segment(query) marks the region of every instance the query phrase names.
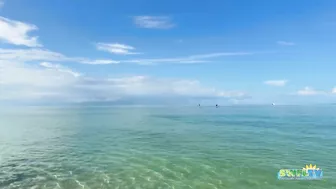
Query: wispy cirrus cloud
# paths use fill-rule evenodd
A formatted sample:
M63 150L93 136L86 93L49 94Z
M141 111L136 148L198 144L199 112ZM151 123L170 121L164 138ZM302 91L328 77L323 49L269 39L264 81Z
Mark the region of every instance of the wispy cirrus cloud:
M255 53L243 52L225 52L201 54L182 57L153 58L137 59L112 60L108 59L92 59L81 57L72 57L66 56L61 53L48 50L49 49L35 48L42 45L37 42L37 37L30 37L27 33L32 30L36 30L38 28L34 25L28 24L22 22L10 20L6 18L0 17L0 26L5 29L0 31L0 40L4 40L10 43L18 45L24 45L34 48L26 49L0 49L0 60L8 60L22 62L38 61L55 62L76 62L84 64L98 65L105 64L132 63L144 65L167 63L174 63L189 64L210 62L210 59L225 56L236 56L251 55ZM142 54L138 52L134 52L135 48L133 46L117 43L97 43L96 45L97 49L115 54L123 55Z
M22 45L30 47L39 47L43 46L38 42L38 37L36 36L29 36L29 32L39 29L35 25L22 22L14 20L12 20L2 17L0 17L0 41L11 44L16 45Z
M69 58L64 55L63 54L47 50L48 49L31 48L33 49L0 49L0 60L10 60L22 62L33 61L65 61L69 59Z
M0 49L0 60L3 60L19 62L41 61L60 62L76 62L84 64L90 64L94 65L103 64L116 64L120 62L118 61L106 59L100 59L94 60L86 58L80 57L68 57L60 53L51 51L46 49L35 48L32 48L28 49Z
M29 36L28 31L37 30L36 26L0 17L2 22L0 28L6 28L0 31L0 39L8 43L16 45L24 45L32 48L18 49L0 49L0 83L1 87L0 100L38 100L76 102L81 101L96 101L107 100L112 101L127 98L148 98L181 97L186 99L193 98L201 98L242 99L250 97L245 92L232 90L223 90L203 85L198 80L167 78L161 78L146 76L114 77L97 78L88 76L59 63L62 62L74 62L93 65L102 64L133 63L197 63L206 62L215 57L248 55L252 53L229 53L225 52L201 54L181 57L150 59L128 60L91 59L82 57L70 57L60 53L37 47L41 46L36 37ZM121 44L98 43L96 48L115 54L138 54L132 46ZM151 18L142 18L146 23L144 26L148 28L167 28L164 24L163 17L156 21ZM14 33L8 32L14 28ZM39 62L38 66L35 62Z
M85 60L79 61L84 64L98 65L113 64L119 64L120 62L121 61L110 60L99 59L95 60Z
M182 57L163 58L145 59L136 59L124 60L124 62L135 63L139 64L148 65L164 63L172 63L189 64L200 63L211 62L212 57L213 58L229 56L241 56L252 55L256 53L250 52L220 52L218 53L213 53L203 54L193 55Z
M140 54L142 53L135 52L131 52L136 49L135 48L131 46L123 44L117 43L97 43L96 46L98 50L105 51L114 54L125 55Z
M41 61L40 66L50 69L55 70L59 72L67 73L73 75L75 77L79 77L81 74L70 69L66 67L59 64L55 64L47 62L42 62Z
M0 60L7 60L23 62L37 61L58 62L76 62L84 64L98 65L111 64L128 63L132 63L142 65L162 64L167 63L187 64L204 63L213 61L213 58L219 57L232 56L242 56L253 55L256 53L250 52L229 52L213 53L193 55L182 57L163 58L135 59L112 60L108 59L92 59L81 57L69 57L60 53L48 50L49 49L32 48L28 49L0 49Z
M186 57L189 59L204 59L220 57L227 56L238 56L251 55L256 53L248 52L219 52L217 53L211 53L203 54L193 55Z
M297 45L295 43L286 41L277 41L278 46L279 45L286 46L292 46Z
M264 84L272 86L279 86L277 87L285 86L287 84L288 80L267 80L269 81L264 81Z
M175 24L172 23L172 19L170 17L166 16L134 16L133 19L135 25L142 28L153 29L169 29L175 27Z

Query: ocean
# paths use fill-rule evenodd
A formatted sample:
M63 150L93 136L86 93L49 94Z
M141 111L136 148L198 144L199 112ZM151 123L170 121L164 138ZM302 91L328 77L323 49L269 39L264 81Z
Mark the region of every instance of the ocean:
M297 189L301 188L324 189L336 188L336 106L316 105L312 106L224 106L219 108L211 107L111 107L78 106L74 107L23 107L1 108L0 113L0 189L18 188L87 189L109 188L114 189L163 189L167 188L184 189L192 188L199 189L214 189L218 188L237 189ZM313 164L322 169L324 176L322 180L277 180L277 174L280 169L286 168L301 169L307 164Z

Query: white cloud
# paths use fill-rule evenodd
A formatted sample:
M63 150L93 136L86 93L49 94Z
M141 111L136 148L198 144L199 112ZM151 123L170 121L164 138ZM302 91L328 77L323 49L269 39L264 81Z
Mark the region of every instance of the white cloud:
M188 64L203 63L209 62L211 61L203 60L180 60L176 63Z
M100 50L115 54L126 55L135 54L139 54L141 53L134 52L130 52L136 48L133 47L128 45L116 43L97 43L96 46L98 50Z
M267 80L269 81L265 81L264 84L274 86L285 86L286 85L288 81L286 80Z
M43 62L39 64L41 65L40 66L50 69L65 73L67 73L73 75L75 77L79 77L81 74L77 72L75 72L70 69L63 66L59 64L54 64L47 62Z
M78 77L75 77L71 74L62 72L52 69L43 69L38 67L28 66L21 63L12 63L4 65L0 64L2 66L2 73L0 77L1 82L0 87L0 100L37 100L43 98L50 98L50 101L57 97L64 95L67 86L70 86L75 83Z
M189 56L188 59L202 59L211 58L227 56L235 56L250 55L254 53L242 52L221 52L219 53L214 53L202 54Z
M335 86L332 90L332 94L336 94L336 88Z
M175 26L171 21L171 18L166 16L136 16L132 19L134 19L134 23L139 27L143 28L156 29L169 29Z
M204 54L194 55L183 57L165 58L145 59L128 60L124 60L124 62L134 63L147 65L159 63L180 63L184 64L193 63L200 63L209 62L209 60L203 60L205 59L209 59L218 57L229 56L239 56L252 55L255 53L245 52L222 52L218 53L212 53Z
M217 95L221 97L223 97L232 98L236 100L241 98L245 98L247 97L247 93L239 91L227 91L223 92L224 91L220 92Z
M38 29L37 26L30 24L8 19L3 17L0 17L0 41L2 41L11 44L18 45L22 45L30 47L38 47L42 46L38 41L38 37L36 36L29 36L28 33L30 32Z
M44 49L38 49L32 48L34 49L0 49L0 60L10 60L22 62L31 61L65 61L69 59L70 58L68 58L62 54Z
M303 89L298 91L297 94L297 95L304 96L309 96L320 95L327 94L327 93L323 91L319 91L307 86L308 87L306 87Z
M278 41L277 43L278 45L289 46L294 46L295 44L296 43L285 41Z
M118 61L119 60L100 59L94 60L86 58L80 57L69 57L57 52L49 51L51 50L37 48L25 49L0 49L0 60L14 61L19 62L39 61L60 62L76 62L84 64L90 64L94 65L103 64L133 63L143 65L148 65L160 63L178 63L185 64L200 63L211 62L208 59L219 57L228 56L239 56L252 55L255 53L241 52L228 52L214 53L194 55L183 57L164 58L144 59L133 59Z
M18 62L40 61L62 62L63 61L76 62L86 64L95 64L93 65L102 64L114 64L119 63L119 61L109 60L104 60L100 59L96 60L91 60L86 58L76 57L68 57L60 53L55 52L47 50L48 49L30 48L32 49L0 49L0 60L4 60Z
M1 84L9 86L10 88L21 87L53 87L57 86L57 87L66 85L70 83L74 83L74 82L77 77L74 77L74 75L67 72L61 71L55 67L57 66L47 63L43 63L42 66L37 66L22 63L18 62L14 62L0 61L1 74L0 76ZM5 94L7 91L2 91L1 93ZM47 67L49 69L44 69Z
M34 65L16 62L11 62L1 61L0 65L2 73L0 77L1 87L0 99L5 100L20 100L24 99L28 100L45 99L51 100L72 101L111 100L120 99L126 97L158 97L171 96L191 98L235 98L239 99L247 97L245 93L237 91L224 91L209 87L205 87L198 80L192 80L156 78L145 76L115 77L103 78L90 78L82 75L62 65L43 62L39 65Z
M120 62L121 61L107 60L99 59L97 60L87 60L81 61L81 63L88 64L97 65L112 64L119 64Z

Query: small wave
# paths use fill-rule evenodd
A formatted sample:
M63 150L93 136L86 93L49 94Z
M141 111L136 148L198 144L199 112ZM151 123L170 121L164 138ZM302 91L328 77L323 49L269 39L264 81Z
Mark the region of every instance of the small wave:
M76 180L75 181L76 183L83 188L85 188L85 185L81 184L80 181Z
M59 183L57 181L55 189L60 189L61 187Z

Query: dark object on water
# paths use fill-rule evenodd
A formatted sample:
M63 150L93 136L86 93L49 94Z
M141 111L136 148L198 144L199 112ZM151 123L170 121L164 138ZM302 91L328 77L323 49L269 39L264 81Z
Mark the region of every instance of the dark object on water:
M218 108L218 104L216 104L216 108Z
M200 103L198 106L200 107Z

